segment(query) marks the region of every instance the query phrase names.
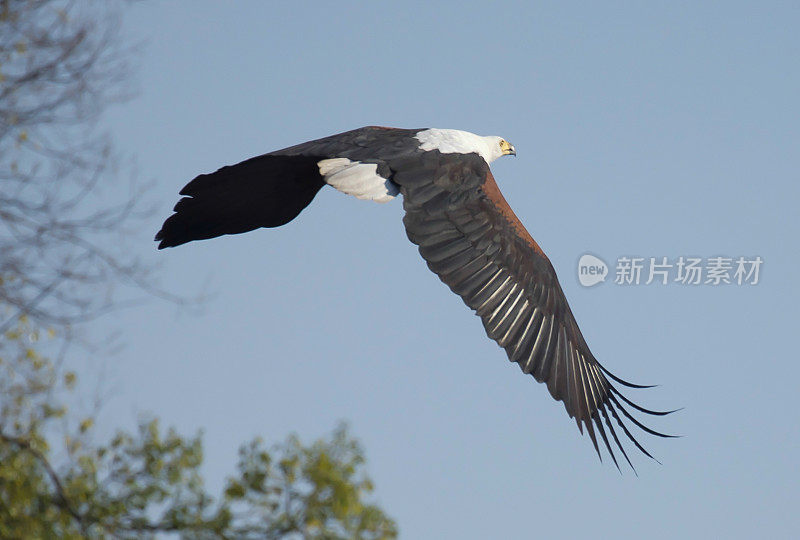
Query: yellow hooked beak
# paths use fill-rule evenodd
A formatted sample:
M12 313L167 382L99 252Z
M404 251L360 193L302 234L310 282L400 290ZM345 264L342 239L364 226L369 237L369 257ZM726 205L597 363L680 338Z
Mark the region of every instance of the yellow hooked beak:
M501 150L503 155L511 155L516 156L516 152L514 146L504 140L503 139L500 143Z

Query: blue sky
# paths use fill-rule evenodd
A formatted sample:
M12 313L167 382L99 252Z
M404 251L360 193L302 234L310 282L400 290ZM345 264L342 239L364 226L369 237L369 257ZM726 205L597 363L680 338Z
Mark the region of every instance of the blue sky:
M122 150L136 159L139 176L156 182L150 195L159 209L130 242L145 261L161 265L160 286L188 296L204 289L210 296L199 314L155 300L107 319L94 330L119 329L126 347L102 366L111 395L102 417L108 425L129 425L149 411L186 433L205 432L207 478L212 489L234 468L237 445L257 435L274 442L295 431L307 440L325 435L343 418L364 444L380 504L397 519L403 538L643 537L788 537L797 530L800 366L793 342L798 321L798 211L800 7L795 3L695 2L648 3L492 2L183 2L133 3L125 18L124 34L142 42L136 98L111 110L106 123ZM519 153L492 166L508 202L551 258L589 346L604 365L624 378L661 387L629 394L648 407L686 409L652 425L685 438L665 441L641 437L664 466L636 455L639 477L599 463L590 444L543 386L521 373L483 332L480 322L427 268L404 234L401 201L381 205L359 201L326 188L299 218L282 228L200 242L157 253L151 240L188 179L274 149L368 124L456 128L506 137ZM761 256L764 262L757 286L579 286L576 262L587 251L612 262L619 256Z

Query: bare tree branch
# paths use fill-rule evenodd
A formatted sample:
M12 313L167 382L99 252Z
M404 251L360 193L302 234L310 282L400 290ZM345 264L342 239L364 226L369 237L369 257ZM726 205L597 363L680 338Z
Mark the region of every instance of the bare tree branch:
M153 286L150 268L124 249L126 234L149 213L144 204L145 187L138 184L133 177L119 174L119 159L108 136L97 129L97 121L109 105L130 98L130 49L120 44L120 3L107 1L33 0L18 1L0 0L0 304L15 308L0 317L0 335L24 314L41 327L55 327L67 331L100 315L138 302L126 297L138 291L180 303L184 300Z

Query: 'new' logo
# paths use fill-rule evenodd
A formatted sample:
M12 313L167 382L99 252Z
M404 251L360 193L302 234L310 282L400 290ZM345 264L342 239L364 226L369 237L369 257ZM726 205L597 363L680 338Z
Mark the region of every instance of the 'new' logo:
M581 285L586 287L590 287L604 281L608 274L608 266L602 259L590 254L583 254L578 261L578 279Z

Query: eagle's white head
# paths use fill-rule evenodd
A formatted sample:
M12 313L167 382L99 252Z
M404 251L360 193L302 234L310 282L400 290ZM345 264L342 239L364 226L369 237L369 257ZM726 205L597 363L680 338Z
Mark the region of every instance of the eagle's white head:
M517 155L514 146L500 136L480 136L469 132L450 129L440 129L432 128L418 132L415 137L420 141L420 149L425 150L438 150L443 153L477 153L482 156L487 163L491 163L498 158L505 155Z
M495 159L507 155L511 155L516 156L516 152L514 146L501 137L495 136L488 136L483 139L490 139L490 147L494 148L493 156L491 159L487 159L487 163L489 163Z

